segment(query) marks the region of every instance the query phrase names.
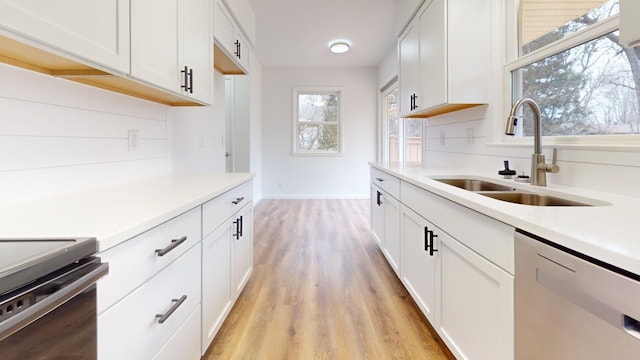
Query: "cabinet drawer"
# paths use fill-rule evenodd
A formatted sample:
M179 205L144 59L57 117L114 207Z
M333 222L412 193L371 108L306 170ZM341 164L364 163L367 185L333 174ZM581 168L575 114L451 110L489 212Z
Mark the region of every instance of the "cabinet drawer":
M370 172L371 182L376 184L382 189L397 199L400 199L400 179L386 173L375 168L371 167Z
M153 360L174 360L178 359L189 360L196 360L200 359L200 336L201 324L200 320L201 312L201 308L199 305L182 325L174 335L153 358Z
M205 203L202 207L202 238L206 237L246 204L252 202L252 181L248 181Z
M198 243L189 251L129 295L98 316L98 351L100 360L123 359L150 359L167 343L194 310L198 307L200 300L201 245ZM157 316L170 314L162 324ZM135 264L131 264L131 273L135 273ZM176 301L184 297L183 303Z
M110 264L109 274L98 283L97 310L99 315L124 296L132 291L183 254L201 239L201 211L199 206L170 220L104 252L99 254L102 260ZM162 257L156 250L169 250ZM179 244L173 248L168 247ZM173 239L179 240L172 243ZM180 242L185 237L184 241Z
M503 223L420 188L403 181L401 185L401 202L435 225L465 245L511 274L514 274L514 228Z

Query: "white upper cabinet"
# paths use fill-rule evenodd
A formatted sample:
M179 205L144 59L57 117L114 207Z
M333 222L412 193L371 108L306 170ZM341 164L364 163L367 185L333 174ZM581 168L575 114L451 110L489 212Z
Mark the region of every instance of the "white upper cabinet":
M640 2L637 0L620 0L620 43L625 46L640 46L640 23L638 19L640 16Z
M222 1L216 1L214 13L215 63L215 68L223 74L248 74L251 45L243 33L243 28L254 28L253 17L249 16L248 19L252 21L248 24L240 24L235 21L233 14Z
M414 57L411 51L402 51L406 36L399 39L400 53L400 100L402 117L429 117L488 103L488 73L491 30L490 24L492 4L489 0L433 0L427 2L417 13L412 24L420 28L417 32L418 42L418 56Z
M400 114L406 114L411 113L416 108L416 104L423 98L420 92L420 80L418 75L420 70L419 65L419 26L413 21L400 38L398 46L399 60L400 94Z
M181 16L182 36L182 58L180 63L183 67L187 66L192 72L191 80L189 85L192 89L187 92L188 96L199 100L208 104L213 104L214 100L213 75L213 29L211 20L213 16L213 3L209 0L192 0L181 2L182 10Z
M70 54L76 57L105 67L121 73L129 73L129 0L103 0L87 1L65 0L50 1L28 0L0 0L0 28L8 32L7 35L14 34L21 38L25 38L58 51Z
M209 1L197 0L131 0L131 39L132 44L131 61L131 76L137 79L179 94L197 99L205 103L211 103L213 90L211 67L211 31L210 27L211 11Z
M395 30L397 35L401 34L415 13L425 0L396 0L395 26Z

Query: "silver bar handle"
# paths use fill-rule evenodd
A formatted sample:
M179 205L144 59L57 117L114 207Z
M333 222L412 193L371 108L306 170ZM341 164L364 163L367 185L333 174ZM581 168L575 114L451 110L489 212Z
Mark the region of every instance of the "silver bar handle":
M379 182L383 182L385 180L379 177L374 178Z
M84 291L92 285L99 279L108 273L108 263L94 264L95 268L72 283L33 305L16 315L0 323L0 341L4 339L47 314L66 302Z
M165 255L187 240L187 236L183 236L183 237L176 239L172 239L170 244L166 247L163 249L156 249L155 252L157 256L161 257Z
M164 314L156 314L155 317L157 320L159 324L163 324L182 304L187 299L187 295L184 295L178 299L171 299L172 305Z

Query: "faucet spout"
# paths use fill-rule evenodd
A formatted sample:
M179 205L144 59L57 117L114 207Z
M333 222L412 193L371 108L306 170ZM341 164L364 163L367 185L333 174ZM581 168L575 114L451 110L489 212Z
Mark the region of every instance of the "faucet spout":
M549 172L557 173L560 169L556 164L556 150L554 149L553 163L547 166L542 149L541 138L542 140L541 129L541 117L539 105L532 98L519 98L513 105L507 120L505 134L511 136L515 135L515 128L517 124L517 110L526 103L531 108L534 114L534 154L532 155L531 170L531 185L546 186L546 173Z
M542 154L541 135L541 115L539 105L533 99L529 98L519 98L513 105L511 109L507 123L507 128L505 132L506 135L515 135L515 127L517 124L517 117L516 115L519 108L525 104L529 105L532 110L534 114L534 154Z

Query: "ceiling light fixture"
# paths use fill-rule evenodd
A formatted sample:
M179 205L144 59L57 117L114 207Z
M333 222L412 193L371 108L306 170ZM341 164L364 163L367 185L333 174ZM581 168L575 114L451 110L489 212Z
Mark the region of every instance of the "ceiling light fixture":
M332 53L339 54L346 53L350 48L350 44L348 41L344 40L334 40L336 41L332 41L329 45L329 48Z

